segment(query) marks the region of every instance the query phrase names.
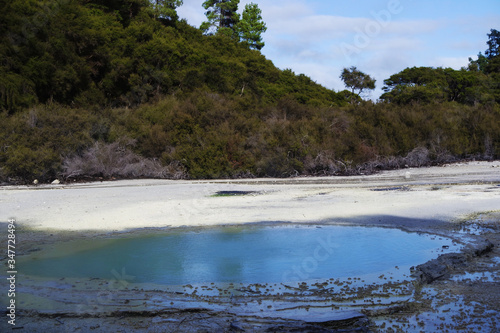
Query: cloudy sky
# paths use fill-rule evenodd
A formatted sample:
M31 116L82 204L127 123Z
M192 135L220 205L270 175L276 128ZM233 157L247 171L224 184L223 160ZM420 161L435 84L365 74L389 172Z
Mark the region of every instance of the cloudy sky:
M500 30L500 0L350 0L240 0L240 13L247 3L253 2L258 4L268 28L263 38L266 45L261 52L280 69L291 68L296 74L303 73L324 86L337 91L345 88L339 77L342 68L353 66L375 78L377 82L377 89L369 96L374 99L380 96L383 80L407 67L419 66L450 67L457 69L467 65L469 56L476 58L479 51L485 52L487 36L491 28ZM184 5L178 9L179 16L186 19L192 25L197 27L206 19L202 5L205 0L184 0Z

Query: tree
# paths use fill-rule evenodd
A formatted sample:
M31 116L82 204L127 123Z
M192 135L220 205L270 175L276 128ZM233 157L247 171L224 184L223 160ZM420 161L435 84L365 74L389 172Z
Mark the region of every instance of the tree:
M344 83L347 88L350 88L353 95L357 89L358 90L357 94L360 95L363 90L367 89L371 90L375 89L375 80L368 75L360 71L354 66L350 68L344 68L340 77Z
M479 71L484 72L486 71L486 67L488 64L488 58L484 56L481 52L479 52L477 60L473 60L470 56L468 60L469 60L468 71Z
M488 63L485 69L485 73L495 75L498 82L498 76L500 73L500 31L491 28L491 32L488 35L489 40L487 42L488 48L489 49L485 51L485 55L488 59Z
M488 50L486 50L485 54L488 59L491 59L500 55L500 31L493 29L491 29L489 34L488 35L489 40L487 42L488 48L489 46Z
M208 10L205 13L208 20L202 23L200 29L206 33L211 34L215 32L233 34L235 33L235 27L238 23L240 18L237 12L239 0L206 0L203 4L204 9Z
M402 104L409 104L413 102L422 103L441 102L445 100L445 91L448 87L447 78L443 68L421 67L407 68L400 72L391 76L389 79L384 80L385 85L382 89L386 92L380 98L387 101Z
M482 96L492 96L497 102L500 101L500 31L493 29L491 29L489 34L487 34L488 38L487 44L489 48L485 51L484 55L480 52L476 61L469 57L469 63L468 70L477 73L480 79L481 85L475 87L476 90L480 92ZM485 74L487 77L480 77L480 74ZM487 98L482 100L488 100Z
M499 73L500 71L500 31L493 29L491 29L489 34L487 34L489 39L487 42L488 48L483 55L480 51L477 60L473 60L472 58L469 58L469 64L468 69L474 71L480 71L487 74L494 73L494 72Z
M267 29L266 25L263 21L261 16L262 12L256 3L251 3L246 5L244 10L242 14L242 18L238 25L240 37L244 43L247 43L251 49L261 50L265 44L262 40L261 36Z
M387 101L399 104L424 103L424 104L448 101L464 104L474 104L481 103L491 100L490 81L487 75L477 70L471 70L469 65L469 70L463 69L459 70L455 70L451 68L414 67L405 69L399 73L393 75L388 79L384 80L385 85L383 89L385 92L380 98Z
M178 19L176 8L183 4L183 0L156 0L151 2L154 17L159 18L168 19L172 21L177 21Z

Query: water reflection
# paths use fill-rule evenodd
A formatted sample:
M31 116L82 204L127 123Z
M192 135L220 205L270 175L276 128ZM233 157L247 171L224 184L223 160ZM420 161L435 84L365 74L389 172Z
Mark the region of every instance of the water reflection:
M165 232L110 241L95 239L96 248L78 251L78 242L73 243L73 252L57 257L44 257L44 253L38 253L21 263L20 269L24 274L51 277L94 277L107 279L112 278L111 271L124 269L128 274L136 277L134 281L172 285L191 284L215 282L251 283L290 282L364 276L391 272L396 277L409 272L409 267L437 257L443 250L443 246L448 246L447 252L458 250L451 240L414 233L409 233L396 229L337 226L256 226L224 227L199 231Z

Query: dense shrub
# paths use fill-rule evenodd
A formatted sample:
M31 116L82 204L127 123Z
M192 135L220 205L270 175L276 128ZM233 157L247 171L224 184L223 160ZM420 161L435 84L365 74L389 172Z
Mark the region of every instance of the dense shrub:
M74 156L65 158L62 166L63 169L62 174L65 178L79 179L89 177L100 177L109 179L113 177L126 178L163 178L178 179L185 178L186 174L183 167L177 163L172 163L167 166L163 166L158 161L144 158L134 153L125 145L118 142L107 144L96 142L93 146L88 149L80 156Z
M495 159L500 156L500 124L497 120L500 113L498 106L467 106L454 103L430 106L416 105L401 107L385 103L362 103L356 106L330 108L303 106L292 99L283 99L274 106L239 104L240 96L195 91L179 97L170 96L153 103L130 109L102 109L95 111L54 106L41 106L13 114L0 113L0 160L3 179L48 180L62 174L66 177L82 178L88 177L232 178L246 176L258 176L287 177L299 175L327 175L367 173L379 170L429 165L467 158ZM122 144L124 136L135 140L135 145Z
M20 180L36 180L34 179L47 180L54 179L57 175L57 171L59 168L61 163L60 158L54 150L42 147L34 150L27 147L16 147L9 156L9 157L3 165L3 172L10 178L15 181Z

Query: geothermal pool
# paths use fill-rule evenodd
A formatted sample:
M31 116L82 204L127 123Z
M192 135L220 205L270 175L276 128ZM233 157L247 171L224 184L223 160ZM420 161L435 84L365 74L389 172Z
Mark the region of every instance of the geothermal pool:
M407 232L397 229L368 227L321 225L285 225L275 226L249 225L199 229L182 229L156 231L146 234L126 235L120 238L80 240L62 244L50 250L42 250L25 257L18 265L20 271L27 275L52 278L94 278L111 279L116 278L116 272L126 273L133 283L151 283L165 285L177 285L209 283L277 283L373 276L391 273L396 279L408 275L410 267L436 258L440 253L458 250L458 246L450 239L433 235Z

